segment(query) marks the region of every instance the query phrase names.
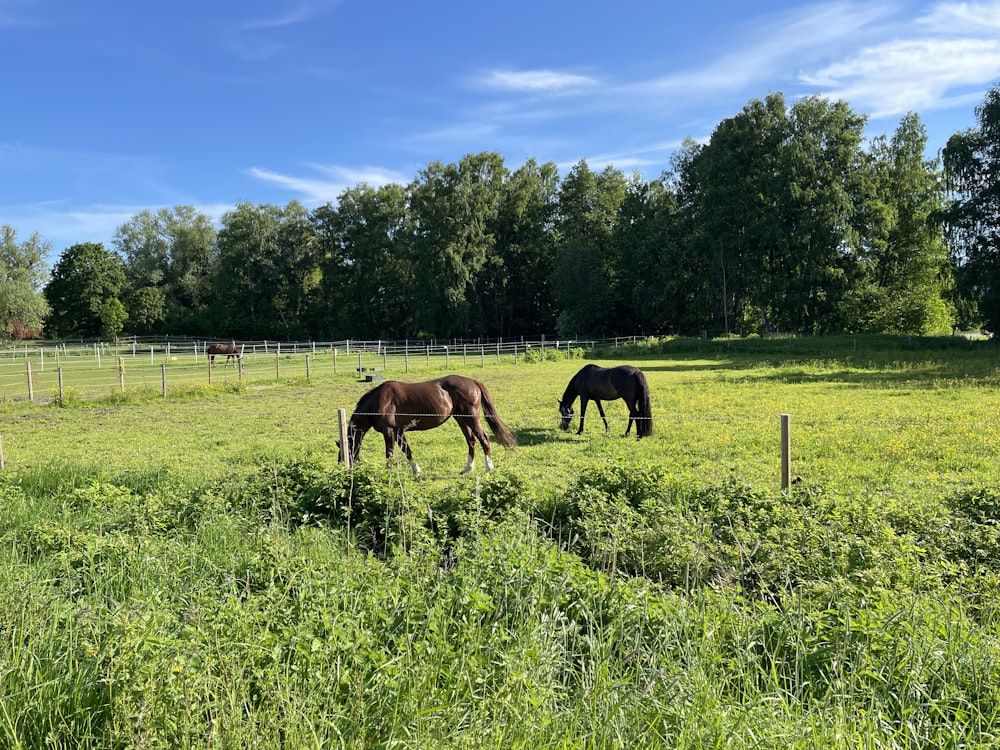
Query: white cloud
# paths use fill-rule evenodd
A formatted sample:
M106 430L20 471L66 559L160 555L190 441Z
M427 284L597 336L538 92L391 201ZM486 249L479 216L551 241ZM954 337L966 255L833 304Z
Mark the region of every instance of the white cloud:
M475 79L476 84L486 88L507 91L535 93L574 91L593 87L599 83L592 77L549 70L514 71L510 70L492 70L482 74Z
M867 111L874 118L955 105L957 100L948 93L954 89L982 85L1000 75L1000 40L956 39L952 40L920 40L892 42L863 49L854 55L809 74L802 74L802 82L821 89L824 95L848 101L853 108Z
M318 13L330 7L337 5L338 2L301 2L296 6L276 15L244 22L239 26L243 30L270 29L301 24L309 20Z
M918 23L935 31L948 34L981 32L990 33L1000 30L1000 3L943 3L936 6L926 15L918 19Z
M376 187L392 183L406 184L411 179L396 172L376 167L351 168L334 165L313 164L309 166L329 179L319 179L279 173L268 169L254 167L247 170L248 174L259 180L275 185L298 195L304 205L319 205L327 203L335 203L344 191L361 183Z

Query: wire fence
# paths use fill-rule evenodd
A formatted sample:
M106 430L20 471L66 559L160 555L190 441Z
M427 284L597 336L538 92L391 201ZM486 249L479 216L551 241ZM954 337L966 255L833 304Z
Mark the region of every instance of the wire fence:
M165 397L171 388L231 381L257 382L299 377L308 380L315 375L355 372L362 380L379 381L388 371L405 374L422 370L444 369L537 359L574 350L617 349L629 346L641 346L646 339L636 336L605 339L569 340L526 339L403 341L370 340L312 341L225 341L209 339L139 339L87 342L46 342L12 345L0 350L0 400L63 401L67 393L86 397L131 389L159 389ZM206 348L213 343L233 344L240 356L209 355Z

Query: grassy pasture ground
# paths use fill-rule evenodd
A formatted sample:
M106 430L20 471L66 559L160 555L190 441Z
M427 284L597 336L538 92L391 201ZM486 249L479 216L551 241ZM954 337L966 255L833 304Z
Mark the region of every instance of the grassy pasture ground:
M653 392L655 435L646 441L623 440L626 412L620 401L608 403L609 435L591 404L583 436L558 431L557 401L582 358L448 367L487 382L502 417L519 436L518 450L495 449L496 474L459 477L466 447L453 423L410 437L426 479L414 483L403 460L385 465L380 436L369 435L355 473L336 466L336 409L350 409L368 387L350 370L251 382L183 387L163 398L155 386L59 406L11 402L0 405L6 468L0 478L0 595L11 604L0 617L0 745L11 747L792 747L985 747L994 744L1000 695L1000 617L996 611L1000 352L980 341L796 340L754 342L670 342L621 354L645 371ZM779 492L779 419L791 415L794 488ZM446 372L439 362L404 377L423 380Z

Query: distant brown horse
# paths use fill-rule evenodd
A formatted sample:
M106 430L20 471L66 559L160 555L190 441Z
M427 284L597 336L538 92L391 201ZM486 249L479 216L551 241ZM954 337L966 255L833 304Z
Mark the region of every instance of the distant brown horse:
M211 366L214 366L214 360L216 355L226 355L226 360L225 365L228 366L230 360L235 358L238 362L243 358L235 343L230 344L218 343L211 343L206 348L206 352L209 356Z
M410 463L414 478L419 476L420 468L414 459L405 433L412 430L428 430L439 426L453 416L468 444L468 460L462 474L472 471L474 464L475 444L477 440L483 449L487 471L494 470L489 440L479 421L481 412L498 442L506 448L513 448L516 444L515 436L499 417L486 385L476 380L458 375L450 375L432 381L416 382L386 381L363 395L350 419L348 433L352 464L358 460L364 435L372 428L382 433L385 443L386 458L392 460L396 443L401 447Z

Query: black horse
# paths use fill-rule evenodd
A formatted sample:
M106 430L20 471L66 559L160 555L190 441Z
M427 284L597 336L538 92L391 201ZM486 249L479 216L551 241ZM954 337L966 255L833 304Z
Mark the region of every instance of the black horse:
M635 366L625 365L609 368L604 368L588 363L570 381L559 404L561 417L560 428L567 431L574 413L572 405L576 397L580 398L580 422L577 434L582 434L588 401L593 400L596 404L607 432L609 428L601 400L623 399L629 411L629 420L624 436L628 436L635 421L637 438L653 435L653 427L650 391L645 375Z

